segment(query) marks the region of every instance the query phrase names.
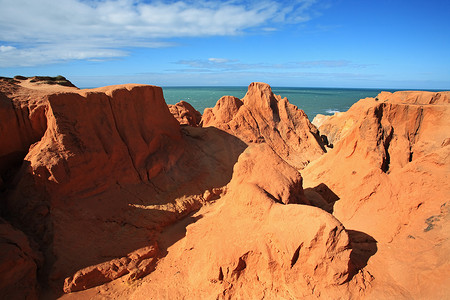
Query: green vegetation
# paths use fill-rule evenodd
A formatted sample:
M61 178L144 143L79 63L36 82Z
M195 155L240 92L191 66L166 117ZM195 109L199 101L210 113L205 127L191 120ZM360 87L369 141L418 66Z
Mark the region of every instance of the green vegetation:
M75 87L72 83L63 76L59 75L54 77L46 76L41 76L27 77L19 75L17 75L13 78L5 77L0 77L0 80L15 84L20 83L21 80L26 80L31 78L30 82L41 84L60 85L62 86Z
M64 77L60 75L59 75L55 77L45 76L35 76L29 81L32 82L36 82L48 84L52 85L56 84L64 86L76 87L73 84Z
M13 78L0 76L0 80L10 83L16 84L14 83L19 83L19 81L18 81Z

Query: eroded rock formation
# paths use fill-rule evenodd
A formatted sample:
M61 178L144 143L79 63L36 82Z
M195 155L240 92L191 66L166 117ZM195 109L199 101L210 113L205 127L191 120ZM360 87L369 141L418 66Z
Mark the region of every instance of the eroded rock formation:
M72 276L65 279L64 290L67 293L85 290L111 281L119 278L125 275L128 275L128 280L131 281L144 277L154 270L156 259L158 253L157 244L156 244L133 251L124 257L114 259L105 263L87 267L78 271Z
M39 252L31 246L30 242L26 235L9 224L4 220L0 218L0 299L38 299L37 269L42 263L42 258Z
M21 96L24 124L31 124L34 103L42 104L44 116L42 137L31 138L20 144L22 150L30 146L20 169L13 178L6 178L8 187L2 204L5 208L4 214L36 241L45 257L42 275L44 281L48 281L54 290L61 290L64 279L70 277L89 277L92 272L86 272L86 268L124 257L136 250L155 243L159 231L201 206L204 202L216 199L230 179L233 165L246 145L238 139L214 128L206 129L187 128L182 129L170 113L159 87L132 85L106 87L93 90L81 90L63 87L44 88L28 80L18 84L2 84L2 99L12 107L18 107L16 95ZM5 143L2 148L5 157L19 147ZM10 109L6 114L18 115L16 111ZM20 122L13 124L21 130ZM6 173L11 173L11 168L5 169Z
M269 85L253 82L244 98L222 97L212 109L206 110L201 122L203 127L198 126L198 114L186 103L167 108L159 86L125 85L86 90L19 77L13 80L0 80L0 143L0 182L2 218L0 228L1 271L0 296L5 298L86 299L106 298L123 299L206 298L307 298L376 299L445 298L449 293L449 202L450 112L449 93L408 92L388 93L359 101L348 112L321 119L320 133L296 107L272 93ZM322 134L332 146L325 155Z
M0 83L1 87L0 96L0 134L2 138L0 140L0 174L2 177L6 175L7 170L16 165L20 165L24 157L27 153L30 145L40 140L46 130L47 124L45 114L47 106L47 101L45 97L46 92L42 92L37 90L26 89L15 84L12 84L2 80Z
M267 143L279 155L290 164L301 170L312 160L316 159L324 153L324 148L316 127L311 124L304 112L288 102L287 98L282 98L278 95L274 95L269 85L262 83L251 83L245 96L242 100L231 96L225 96L219 99L215 107L211 109L206 109L202 118L202 127L213 126L240 138L247 143Z
M226 299L242 298L251 299L284 297L294 299L313 296L334 297L347 295L348 280L353 276L350 241L346 231L339 221L324 211L315 207L290 203L301 203L304 197L298 172L281 159L267 144L251 145L240 157L234 168L233 177L227 188L227 192L220 200L220 204L200 211L196 218L200 220L188 226L185 240L174 245L166 258L161 261L157 270L144 280L141 287L127 297L135 299L142 299L151 294L156 298L171 295L176 298L185 295L199 299L211 298ZM270 176L266 173L268 163L271 167ZM172 293L173 286L178 286L177 290Z
M180 101L174 105L168 105L169 109L171 113L177 120L180 124L180 125L199 126L199 125L201 121L201 114L193 107L188 103L184 101Z
M320 133L328 135L335 148L308 166L302 172L307 188L325 184L340 198L334 205L334 215L349 229L361 231L373 237L378 243L378 252L369 262L367 268L379 283L372 296L376 298L441 298L448 294L450 265L444 258L450 255L449 223L448 210L450 151L449 142L450 134L450 92L435 93L431 92L397 92L392 94L385 92L374 98L363 99L351 107L349 111L331 117L320 126Z

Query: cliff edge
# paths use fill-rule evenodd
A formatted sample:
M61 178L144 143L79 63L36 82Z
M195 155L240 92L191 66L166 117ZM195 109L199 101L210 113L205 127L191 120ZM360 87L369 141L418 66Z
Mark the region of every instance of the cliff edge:
M448 289L450 266L446 260L450 253L448 196L450 192L448 177L450 172L450 92L427 92L408 91L392 93L384 92L374 98L361 99L346 112L330 117L321 124L319 129L335 147L327 153L306 167L302 172L306 187L314 188L320 184L327 185L340 199L335 202L333 214L349 229L367 233L377 241L378 251L370 260L366 268L375 278L376 285L372 298L442 298L450 293Z
M412 92L382 93L375 98L361 99L346 112L320 119L319 129L310 123L304 112L272 92L268 84L252 82L243 100L225 95L201 117L189 103L166 106L161 87L130 84L83 90L70 85L19 77L12 80L0 78L0 210L0 277L0 298L61 299L264 298L382 299L443 298L449 295L450 213L448 176L450 172L450 92Z

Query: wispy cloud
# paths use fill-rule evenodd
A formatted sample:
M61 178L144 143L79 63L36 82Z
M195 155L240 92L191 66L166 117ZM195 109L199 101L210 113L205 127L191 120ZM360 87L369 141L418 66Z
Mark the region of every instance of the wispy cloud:
M208 60L209 62L221 64L230 62L231 60L224 58L208 58Z
M4 45L0 46L0 52L7 52L15 50L16 48L12 46L2 46Z
M214 1L207 0L195 1L186 0L178 1L112 0L62 0L58 1L48 0L33 1L25 0L0 0L0 66L29 66L78 59L101 59L127 56L126 47L166 47L174 45L173 38L184 37L222 36L244 34L248 30L275 30L285 22L292 23L305 22L311 18L310 10L316 0L299 0L286 3L279 0L253 1L244 0Z
M248 70L292 69L323 69L346 68L352 69L359 68L363 68L369 65L357 64L347 60L325 60L301 61L275 64L259 63L243 63L238 60L223 58L207 58L209 59L189 60L182 60L175 63L189 67L180 71L179 69L176 71L193 72L215 72L217 71L226 72Z

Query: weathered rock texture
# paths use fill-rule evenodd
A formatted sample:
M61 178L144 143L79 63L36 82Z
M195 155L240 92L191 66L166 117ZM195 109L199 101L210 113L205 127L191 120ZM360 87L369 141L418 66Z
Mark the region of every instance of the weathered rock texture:
M19 132L32 126L33 108L37 102L42 106L42 131L34 136L23 138L15 144L4 143L1 148L4 157L18 150L28 152L23 160L22 167L13 180L8 177L8 188L4 203L6 216L21 228L38 243L45 257L42 277L56 290L62 291L62 285L65 278L78 278L82 285L67 279L67 291L76 290L81 286L91 287L95 284L85 282L91 273L84 268L100 264L113 265L115 259L123 257L134 251L155 243L159 230L197 209L207 201L217 199L221 191L231 178L232 167L246 145L238 139L216 129L187 128L182 129L170 113L159 87L134 85L114 86L90 90L62 87L43 87L27 80L19 84L2 84L2 100L7 108L5 113ZM23 122L15 121L20 103Z
M47 124L45 114L47 103L45 96L46 92L42 92L38 90L29 90L0 79L1 90L0 91L0 135L2 138L0 140L0 176L6 176L7 170L18 164L20 165L27 152L30 145L40 140L46 130Z
M200 125L202 115L200 113L188 103L184 101L180 101L174 105L168 105L169 109L171 113L177 120L180 124L181 125L187 125L196 127Z
M143 85L125 85L86 90L40 82L21 77L11 80L0 79L0 169L1 215L0 234L0 298L129 299L239 299L270 298L298 299L311 298L336 299L440 299L449 296L450 213L448 176L450 172L450 93L406 92L382 93L375 99L362 99L347 112L323 119L319 132L299 109L272 93L269 85L253 82L243 100L228 96L221 98L213 109L206 110L199 128L187 103L177 107L173 116L163 98L161 88ZM320 135L326 135L334 147L325 155ZM179 127L184 120L193 126Z
M85 268L78 271L71 277L66 278L64 285L64 292L74 292L83 290L97 286L111 281L128 274L128 280L135 280L144 277L153 271L156 260L158 254L157 245L156 245L147 246L140 249L136 250L124 257L111 260L107 262Z
M279 155L290 164L299 169L304 168L310 161L316 159L325 152L316 127L312 125L303 111L289 103L287 99L273 94L269 85L262 83L251 83L245 96L242 100L231 96L225 96L219 99L215 107L211 109L205 109L202 119L202 127L213 126L240 138L247 143L260 143L265 142Z
M42 258L36 250L32 248L28 239L24 233L13 227L4 220L0 218L0 299L38 299L38 287L36 279L38 266L42 263Z
M331 117L320 126L320 133L328 135L335 148L302 171L306 186L312 187L325 183L340 199L334 204L334 215L349 229L365 232L378 242L378 251L370 260L366 269L374 276L376 285L371 297L376 298L439 299L450 295L450 265L448 259L450 252L449 228L450 224L448 195L450 195L449 169L450 163L450 92L435 93L429 92L397 92L393 94L385 92L376 97L360 100L347 112Z
M188 226L185 239L174 245L166 258L160 262L157 270L144 280L141 286L132 294L127 296L132 299L143 299L151 295L154 299L167 297L180 298L188 294L190 298L246 299L275 298L297 299L318 296L335 298L348 296L349 280L354 276L349 237L343 226L333 216L318 208L291 203L302 202L304 198L299 173L286 163L266 144L251 145L240 157L234 168L233 177L227 188L227 192L216 205L202 214L197 215L198 221ZM268 164L272 167L270 177L266 173Z

